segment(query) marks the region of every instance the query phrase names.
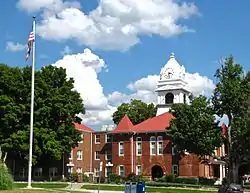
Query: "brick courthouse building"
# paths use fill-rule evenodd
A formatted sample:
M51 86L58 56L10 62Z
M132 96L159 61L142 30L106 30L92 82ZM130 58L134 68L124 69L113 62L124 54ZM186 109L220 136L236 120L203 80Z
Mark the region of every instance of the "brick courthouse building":
M126 114L115 128L109 127L105 127L100 131L96 131L82 124L75 124L75 127L82 132L82 139L79 143L79 146L71 151L69 158L65 155L60 163L52 163L45 168L41 166L35 166L33 170L33 180L39 180L44 178L57 179L67 174L68 168L65 166L70 163L74 165L71 171L80 174L92 175L97 178L100 174L103 178L107 178L110 172L122 176L126 176L132 173L139 175L141 174L150 178L160 177L166 174L174 174L179 176L194 177L200 176L209 178L213 177L217 177L220 182L225 175L225 163L219 159L225 155L225 147L223 146L214 151L216 159L208 158L207 163L201 163L197 156L186 153L180 160L175 150L175 147L170 140L165 131L173 117L168 111L170 107L173 103L189 103L189 97L191 93L185 80L185 68L178 63L172 53L166 65L162 68L156 90L157 98L157 115L134 126ZM27 168L20 166L11 161L10 167L17 179L23 180L27 178ZM100 162L103 163L101 173L100 171Z
M160 177L166 174L174 174L179 176L194 177L200 176L209 178L216 177L220 182L225 175L225 163L219 159L226 154L223 146L214 151L217 159L209 158L206 163L201 163L196 155L187 153L179 159L174 146L167 135L165 131L174 117L168 112L170 107L173 103L189 103L189 97L191 93L185 80L185 68L176 61L174 54L171 54L170 58L166 65L162 68L156 90L157 96L157 115L134 126L126 114L115 128L103 128L102 131L92 131L88 139L85 137L89 145L85 144L83 148L88 149L89 153L82 156L84 161L83 167L89 166L89 170L77 169L78 163L77 159L70 160L75 166L72 171L78 171L85 172L87 175L93 173L94 177L98 177L100 173L104 179L111 172L121 176L126 176L132 173L149 177L152 179L156 177ZM77 155L78 148L72 150L72 155ZM102 171L100 172L100 162L103 162ZM82 128L83 133L89 131L89 127L86 131Z

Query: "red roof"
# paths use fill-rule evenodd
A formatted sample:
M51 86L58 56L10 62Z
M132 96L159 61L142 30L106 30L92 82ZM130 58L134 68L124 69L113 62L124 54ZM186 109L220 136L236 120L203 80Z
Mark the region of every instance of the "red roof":
M151 132L155 131L159 132L167 130L165 129L170 126L170 122L174 117L172 114L167 112L160 115L146 120L134 126L127 115L125 115L119 123L115 130L112 132L115 133L136 132Z
M170 122L174 117L171 113L167 112L165 113L164 113L155 117L148 119L134 126L133 129L136 132L149 132L156 131L160 132L161 131L165 131L167 127L171 126L170 125Z
M90 128L85 125L77 123L74 123L75 128L79 130L90 132L94 132L94 130Z
M130 132L134 132L132 131L133 125L133 123L132 123L127 115L125 115L121 120L117 126L113 131L112 133L117 133Z

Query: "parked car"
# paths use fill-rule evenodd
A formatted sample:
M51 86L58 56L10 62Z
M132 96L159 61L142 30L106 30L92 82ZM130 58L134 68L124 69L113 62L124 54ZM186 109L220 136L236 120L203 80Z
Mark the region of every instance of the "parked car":
M219 188L218 193L244 193L243 188L240 184L236 184L232 183L228 185L224 184L220 187Z

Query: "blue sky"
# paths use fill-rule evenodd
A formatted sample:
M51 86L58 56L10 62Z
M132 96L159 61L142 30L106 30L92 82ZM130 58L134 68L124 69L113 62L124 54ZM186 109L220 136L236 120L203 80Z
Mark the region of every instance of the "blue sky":
M226 0L214 1L202 1L198 0L178 1L173 1L171 4L187 2L191 2L195 4L199 13L193 11L185 20L180 17L173 22L175 23L185 25L196 32L182 33L168 37L162 37L161 30L158 25L158 31L154 33L145 33L145 29L140 29L143 27L137 27L137 36L139 43L135 41L127 46L125 51L117 48L107 49L109 46L121 41L124 45L132 39L125 39L122 41L123 36L115 34L111 37L105 36L98 41L107 40L104 45L95 42L99 40L91 40L91 32L87 37L76 34L70 35L66 34L67 26L59 25L63 29L55 34L50 31L46 32L46 25L41 25L43 21L49 18L44 16L45 10L49 10L52 15L58 14L69 7L62 7L56 10L52 10L50 5L39 4L42 0L35 0L32 2L37 2L34 6L28 5L29 0L10 0L2 2L0 9L1 14L0 21L1 25L0 36L1 47L0 62L13 66L24 66L25 49L19 46L19 51L12 48L6 49L7 42L12 42L16 47L16 44L25 45L27 41L27 37L31 29L32 15L37 15L38 25L40 25L40 31L37 37L36 67L40 68L45 65L52 64L63 58L62 51L66 45L72 51L67 54L83 53L84 48L89 48L93 54L104 60L108 70L104 70L103 65L98 67L94 67L99 83L103 89L101 96L110 110L116 106L109 100L112 94L118 92L123 96L120 101L127 99L137 92L138 93L139 88L134 85L134 89L127 89L129 83L133 84L138 80L149 75L157 75L168 59L171 52L174 52L179 62L185 66L186 70L190 73L198 72L201 77L207 77L213 80L213 75L216 69L219 65L218 60L231 54L234 56L237 62L243 65L246 70L250 70L250 59L249 55L250 47L250 40L249 36L250 32L250 13L248 9L250 5L250 1L244 0L240 1L230 1ZM78 4L71 6L72 9L79 10L87 15L97 8L97 6L103 8L103 14L114 16L118 18L121 15L114 11L112 12L113 5L102 6L102 2L108 2L108 0L103 0L99 1L93 0L78 0ZM96 112L89 114L85 121L88 125L94 125L109 122L110 111L103 116ZM123 16L123 21L134 22L133 17L132 14ZM166 14L168 16L173 17L177 15L178 9L176 13ZM91 116L100 121L88 121ZM79 20L80 24L90 22L86 20ZM84 40L74 38L73 36L83 37ZM170 34L165 30L163 32L165 36ZM99 21L103 22L103 20L95 20L97 26ZM58 0L59 4L66 1ZM78 83L85 84L80 79ZM90 105L89 106L90 111L94 111ZM60 37L59 32L65 33ZM113 2L121 2L118 0L113 0ZM139 21L143 21L142 15ZM88 88L82 88L85 92ZM170 11L167 7L165 12ZM112 22L107 25L111 26ZM73 64L70 68L74 68ZM169 12L174 12L173 9ZM155 22L160 22L159 19Z

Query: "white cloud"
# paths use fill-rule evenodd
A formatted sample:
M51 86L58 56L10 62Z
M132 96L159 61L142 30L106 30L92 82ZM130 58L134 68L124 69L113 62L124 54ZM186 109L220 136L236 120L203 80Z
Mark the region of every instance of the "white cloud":
M118 92L114 92L108 96L110 103L115 104L120 104L123 102L127 102L131 99L139 99L145 101L143 102L152 103L156 103L157 97L155 91L159 77L158 75L149 75L146 77L144 77L130 84L126 87L129 88L131 92L132 90L132 94L128 95L123 93ZM202 76L198 73L190 74L192 73L186 73L186 80L188 83L190 89L194 96L202 95L209 96L212 92L215 87L215 86L212 80L205 76Z
M105 61L95 54L89 49L85 49L83 53L67 55L53 64L58 67L62 67L66 69L67 77L73 77L75 81L75 89L80 93L82 98L83 98L86 109L86 114L82 115L83 123L90 125L98 125L112 122L112 115L118 106L123 102L128 102L132 99L140 99L147 103L156 103L156 95L155 91L159 75L149 75L127 85L127 87L130 92L124 93L116 91L105 96L103 90L102 86L98 79L98 74L101 72L106 70L107 68ZM197 73L191 74L186 72L186 77L192 92L196 95L201 94L209 95L212 91L214 87L213 81L206 77L202 76Z
M62 51L60 52L62 56L63 55L67 55L73 52L73 51L70 47L66 45Z
M190 29L186 26L179 23L180 20L187 19L198 14L198 8L192 3L179 3L172 0L100 0L98 6L88 14L84 13L77 2L70 2L59 0L33 0L31 3L30 0L19 0L18 7L30 12L39 10L42 11L42 19L37 28L38 33L43 39L58 41L73 39L82 44L95 48L100 48L110 50L125 50L134 45L140 42L140 35L150 35L154 34L164 37L169 37L181 34L187 32L193 32L194 30Z
M25 50L27 46L19 43L17 41L17 43L9 41L9 42L6 43L6 50L9 51L13 52L17 52Z
M103 88L98 79L98 73L107 68L103 59L93 53L92 53L90 49L84 49L84 52L82 53L67 55L53 64L54 66L61 67L65 68L67 73L68 77L73 77L75 81L74 85L76 90L78 91L83 99L86 110L86 114L81 116L83 118L83 122L87 124L99 124L103 122L111 120L111 116L114 111L114 107L110 106L107 99L103 93Z

